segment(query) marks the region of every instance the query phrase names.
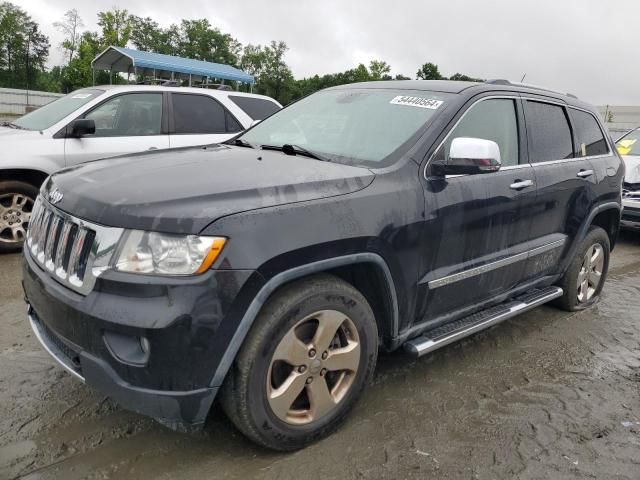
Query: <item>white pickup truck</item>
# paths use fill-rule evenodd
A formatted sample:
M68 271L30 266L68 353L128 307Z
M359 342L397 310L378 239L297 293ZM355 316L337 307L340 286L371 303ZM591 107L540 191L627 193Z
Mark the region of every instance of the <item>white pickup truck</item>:
M101 86L77 90L14 121L0 124L0 146L3 152L0 156L0 252L13 251L21 246L39 187L48 175L59 169L87 161L143 151L219 143L227 140L282 108L278 102L269 97L232 91L162 86Z

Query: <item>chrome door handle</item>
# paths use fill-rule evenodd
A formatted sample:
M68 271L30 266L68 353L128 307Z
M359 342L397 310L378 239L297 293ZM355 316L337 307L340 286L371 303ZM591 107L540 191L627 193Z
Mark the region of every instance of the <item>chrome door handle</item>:
M510 188L514 190L519 190L530 187L534 185L534 182L531 180L526 180L522 181L517 181L511 184Z
M577 173L577 177L582 178L586 178L594 174L594 171L592 170L581 170L581 171Z

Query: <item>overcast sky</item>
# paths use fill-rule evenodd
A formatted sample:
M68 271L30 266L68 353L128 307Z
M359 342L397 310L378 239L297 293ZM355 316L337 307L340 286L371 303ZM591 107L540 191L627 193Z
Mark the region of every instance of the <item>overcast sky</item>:
M481 78L504 78L517 81L526 73L525 81L572 93L592 103L617 105L640 104L640 87L636 84L640 68L635 49L640 2L633 0L485 0L480 2L457 0L401 0L393 2L386 0L244 0L240 1L174 0L10 0L23 7L40 25L52 42L50 65L63 61L58 46L62 38L52 24L71 8L78 9L87 29L97 29L97 12L118 6L140 16L150 16L164 26L178 22L183 18L206 18L215 26L237 38L242 43L264 44L272 40L284 40L290 48L286 60L296 77L338 72L373 59L385 60L391 65L393 74L401 73L413 78L420 65L428 61L438 64L442 73L448 75L458 72Z

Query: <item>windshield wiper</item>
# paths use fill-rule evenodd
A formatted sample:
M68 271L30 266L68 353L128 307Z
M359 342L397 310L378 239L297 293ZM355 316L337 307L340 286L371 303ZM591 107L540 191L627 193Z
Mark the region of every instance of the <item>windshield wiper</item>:
M1 122L0 121L0 126L8 127L11 128L16 129L20 129L24 130L27 129L23 127L11 122L5 121Z
M321 161L330 162L331 160L319 154L304 148L297 145L285 144L281 146L267 145L262 145L261 149L268 150L274 150L281 151L288 155L300 155L315 159Z
M255 149L255 146L254 146L248 142L240 138L238 138L234 140L234 145L243 147Z

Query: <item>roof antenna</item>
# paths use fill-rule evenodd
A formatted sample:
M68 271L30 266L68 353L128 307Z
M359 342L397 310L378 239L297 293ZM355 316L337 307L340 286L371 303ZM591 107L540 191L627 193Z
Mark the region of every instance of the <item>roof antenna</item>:
M525 72L520 81L520 83L523 83L526 76L527 75L526 72Z

